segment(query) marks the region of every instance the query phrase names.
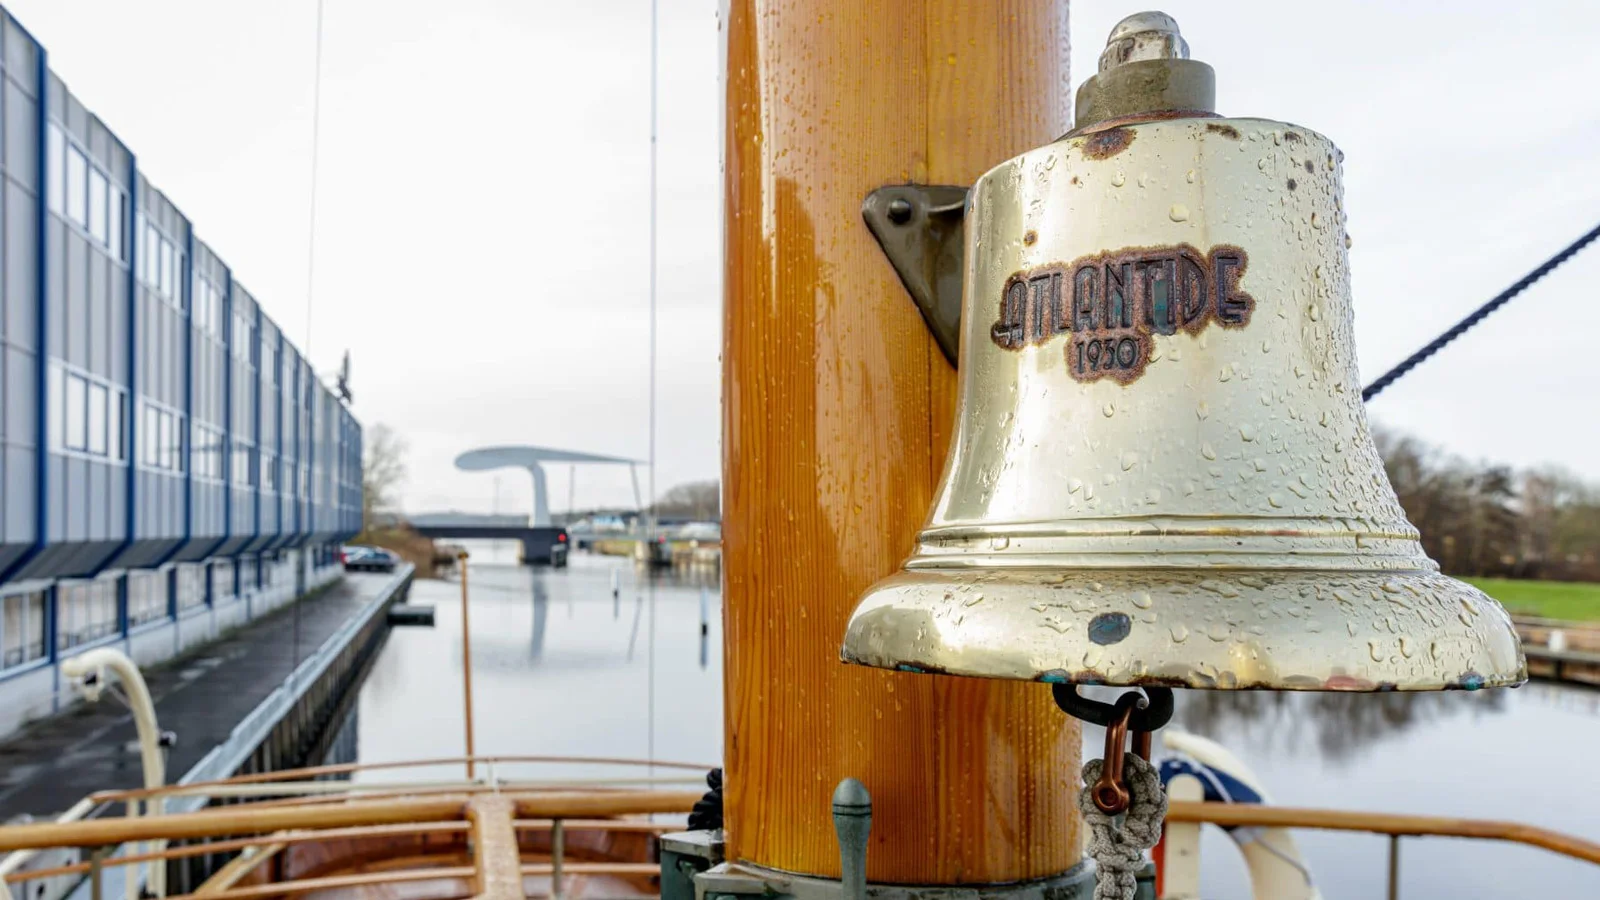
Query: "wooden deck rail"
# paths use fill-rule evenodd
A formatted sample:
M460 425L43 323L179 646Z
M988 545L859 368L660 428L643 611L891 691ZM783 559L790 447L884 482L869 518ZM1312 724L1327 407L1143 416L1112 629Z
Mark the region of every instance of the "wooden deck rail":
M1166 820L1184 822L1208 822L1222 826L1287 827L1369 832L1394 836L1435 836L1498 840L1524 844L1600 865L1600 843L1521 823L1428 816L1209 802L1171 801Z
M344 804L308 804L257 809L245 806L153 817L19 825L0 828L0 852L70 846L109 846L135 841L213 838L303 829L324 829L464 820L469 801L461 795L422 799L405 799L376 802L356 801ZM575 792L554 791L524 794L507 794L518 818L592 818L605 816L688 812L700 797L699 792L635 791Z
M438 757L417 760L329 765L251 774L221 780L197 782L181 786L182 790L192 793L207 787L309 780L323 776L396 769L463 765L469 757ZM708 764L674 761L645 760L628 758L524 755L471 756L475 763L486 765L563 764L585 764L615 766L668 768L693 771L702 775L714 767ZM169 794L179 789L179 785L167 785L162 787L102 791L91 794L89 798L97 803L118 802Z
M133 854L107 858L101 864L102 868L214 854L224 854L253 847L282 847L310 842L362 838L395 838L409 834L436 834L448 831L468 831L471 825L465 822L427 822L408 825L373 825L362 828L326 828L316 831L285 831L256 838L238 838L172 847L147 854ZM663 834L669 831L682 831L684 826L622 818L566 818L560 821L567 831L608 831L621 834ZM89 862L4 874L7 884L46 878L58 878L64 874L87 874L93 867ZM518 818L511 823L520 831L541 830L555 824L555 818Z
M411 882L435 879L471 879L476 871L471 867L436 867L431 868L331 876L234 888L220 891L171 896L166 900L244 900L328 889ZM644 863L602 863L565 863L564 872L570 875L651 875L659 872L659 865ZM554 869L550 863L520 865L520 875L552 875Z

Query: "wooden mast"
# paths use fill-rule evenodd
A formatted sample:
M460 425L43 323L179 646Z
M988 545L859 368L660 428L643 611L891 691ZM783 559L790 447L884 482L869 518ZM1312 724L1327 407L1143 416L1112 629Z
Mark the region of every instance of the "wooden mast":
M904 181L969 185L986 169L1069 130L1067 0L882 0L849 4L821 0L732 0L726 22L724 488L726 822L729 858L795 872L838 877L839 861L830 810L832 789L846 775L862 779L874 798L868 879L901 884L999 883L1044 877L1066 871L1082 858L1075 800L1080 732L1054 705L1044 685L886 672L840 664L837 653L845 622L863 589L898 566L926 514L952 431L956 378L861 219L861 200L874 188Z

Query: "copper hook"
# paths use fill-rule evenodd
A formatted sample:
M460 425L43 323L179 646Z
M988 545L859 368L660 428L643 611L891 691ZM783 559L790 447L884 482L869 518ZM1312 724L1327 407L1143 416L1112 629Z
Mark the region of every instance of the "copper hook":
M1126 811L1130 803L1130 795L1123 783L1124 758L1130 719L1135 709L1143 700L1135 693L1129 693L1117 700L1115 717L1106 727L1106 739L1101 774L1091 790L1092 798L1097 808L1111 816ZM1139 750L1146 756L1149 751L1148 732L1137 732L1145 737L1140 740Z

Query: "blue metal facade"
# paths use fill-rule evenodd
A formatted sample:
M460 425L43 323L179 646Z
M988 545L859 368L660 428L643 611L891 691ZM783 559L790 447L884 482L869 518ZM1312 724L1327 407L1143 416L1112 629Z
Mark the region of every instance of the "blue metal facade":
M361 429L215 251L198 238L187 216L141 173L132 152L50 72L44 48L4 10L0 10L0 605L18 590L42 593L51 607L59 579L124 579L115 591L80 591L117 605L117 628L125 634L161 603L144 595L162 585L199 584L199 576L136 578L138 615L129 615L127 571L237 558L228 568L242 597L252 576L264 584L280 550L311 547L325 561L333 544L360 531ZM34 633L45 620L42 650L53 661L59 652L54 633L64 613L19 606L13 617ZM36 659L31 644L17 644L21 658ZM19 627L0 617L0 636ZM0 679L15 666L0 658ZM188 600L167 603L175 616Z

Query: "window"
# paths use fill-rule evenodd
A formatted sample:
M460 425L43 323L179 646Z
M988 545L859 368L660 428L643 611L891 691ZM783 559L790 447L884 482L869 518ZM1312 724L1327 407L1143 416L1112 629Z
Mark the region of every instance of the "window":
M148 468L174 472L184 472L184 451L183 440L184 420L182 415L145 400L143 413L144 435L141 450L141 464Z
M108 454L108 430L109 426L108 405L108 392L106 386L91 382L88 386L87 445L87 452L103 456Z
M80 376L69 373L65 377L65 448L71 450L84 451L86 447L87 406L87 394L88 382Z
M173 297L174 255L172 245L163 239L159 246L159 256L158 289L162 295L169 298Z
M86 454L119 462L126 460L125 429L127 393L123 388L73 370L58 363L52 363L50 377L50 413L49 432L50 446L57 451Z
M210 333L209 317L210 308L209 301L210 284L204 277L196 274L192 291L192 326L204 333Z
M113 391L111 395L113 400L110 418L110 431L109 438L111 443L109 456L120 463L125 462L127 457L127 439L126 426L127 410L126 393L119 391Z
M0 668L9 668L43 658L45 654L45 595L42 590L0 597Z
M253 341L253 318L237 311L234 316L234 321L232 339L233 356L248 364L251 360L251 349Z
M142 280L153 287L159 285L159 251L161 239L153 224L146 222L140 234L139 261L139 275Z
M276 455L263 449L260 453L260 478L259 483L263 490L270 492L276 492L278 488L278 464Z
M92 581L61 582L57 589L57 610L59 618L57 629L57 645L60 651L95 641L119 631L118 612L118 578L111 577Z
M178 418L175 414L168 412L162 416L161 427L162 444L160 458L164 469L175 472L182 471L181 456L181 444L182 436L179 429Z
M105 175L95 168L90 168L88 174L88 209L87 226L92 237L103 246L109 246L109 234L107 218L108 184Z
M65 138L59 126L52 122L49 126L48 135L48 158L47 162L48 178L49 209L59 215L64 213L65 174L64 170Z
M231 480L234 485L240 487L250 487L253 481L254 469L252 462L252 448L243 444L238 444L233 448L232 456Z
M66 161L66 208L68 219L80 226L87 225L87 160L83 153L76 146L67 146Z
M156 467L160 458L160 417L163 412L147 403L144 407L142 431L144 440L140 458L140 462L147 467Z
M256 558L243 558L238 561L239 576L239 594L242 595L254 592L258 586L258 567Z
M218 429L196 422L193 429L193 440L192 455L195 477L212 481L221 481L223 474L222 468L223 454L223 433Z
M193 295L193 327L218 340L222 339L223 318L222 314L223 298L222 292L203 276L197 275L194 280Z
M127 263L127 250L123 240L123 225L127 211L127 196L120 189L112 187L109 205L109 227L106 243L116 261Z
M205 580L206 572L203 564L176 566L176 606L181 610L193 608L204 604L206 600Z
M213 605L236 595L235 576L235 568L232 560L218 560L211 563L211 596Z
M165 572L136 571L128 573L128 619L130 628L167 618L169 607L167 596L167 578Z

